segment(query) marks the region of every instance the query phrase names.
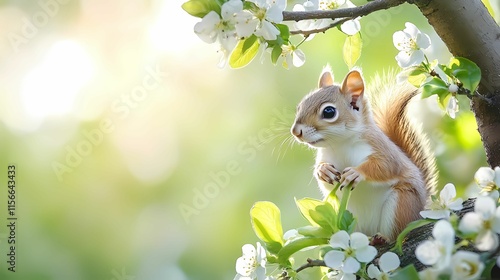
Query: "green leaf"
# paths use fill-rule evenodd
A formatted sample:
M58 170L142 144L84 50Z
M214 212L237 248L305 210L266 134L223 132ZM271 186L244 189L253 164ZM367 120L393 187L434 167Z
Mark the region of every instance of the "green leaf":
M444 81L436 77L433 77L432 79L423 84L422 91L422 98L426 98L434 94L442 95L444 93L448 93L448 87Z
M248 38L243 40L240 40L235 48L231 54L229 60L229 65L233 68L240 68L245 66L253 60L257 54L259 49L260 44L258 39L254 34Z
M271 54L271 60L274 65L276 65L277 61L281 55L282 54L282 50L281 45L276 44L273 48Z
M276 26L279 30L280 32L279 36L283 39L284 42L288 42L290 35L289 27L287 25L283 24L276 24Z
M451 68L453 76L454 76L462 83L464 88L468 89L472 94L480 83L481 77L481 71L479 67L472 61L462 57L455 57L450 60L449 68Z
M398 235L395 246L391 249L399 254L402 254L402 244L405 239L406 235L410 232L415 229L436 221L428 219L421 219L423 220L418 220L414 221L407 225L407 227Z
M297 229L298 233L304 236L309 237L325 238L329 238L332 236L332 232L326 230L318 226L305 226Z
M428 78L429 74L422 66L415 68L408 73L408 79L409 83L418 88L421 87L422 83Z
M413 264L407 266L402 269L397 271L397 272L390 276L390 279L401 280L420 280L419 275L416 269Z
M312 226L318 226L332 233L337 230L336 224L337 218L337 214L333 207L329 202L323 201L318 200L310 198L304 198L299 200L296 199L296 204L304 218L306 218Z
M281 222L280 211L278 207L271 202L265 201L261 201L255 203L250 211L252 226L255 233L261 241L263 241L266 245L267 250L271 253L276 254L282 247L284 242L283 237L283 232Z
M188 13L193 16L197 17L202 18L211 11L214 11L220 15L221 9L221 7L216 1L212 0L191 0L182 4L182 8Z
M450 98L452 98L452 94L448 92L446 92L444 93L438 94L438 105L439 105L441 109L446 111L446 108Z
M321 245L328 244L329 240L328 238L321 238L306 237L298 239L297 239L289 243L282 248L278 253L278 260L280 264L284 264L287 263L292 254L293 254L299 251L308 247Z
M343 50L343 57L344 61L350 70L352 68L360 57L361 55L362 44L362 40L359 32L354 35L350 36L347 37L344 43Z
M356 219L350 211L346 210L347 211L344 211L342 216L340 220L339 226L339 230L344 230L348 232L349 234L353 233L356 225Z

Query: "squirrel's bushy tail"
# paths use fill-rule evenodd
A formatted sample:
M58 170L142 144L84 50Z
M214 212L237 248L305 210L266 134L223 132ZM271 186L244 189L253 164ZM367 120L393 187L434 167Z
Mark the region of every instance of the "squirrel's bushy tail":
M396 73L391 72L376 76L374 80L368 88L373 113L375 121L381 129L396 145L400 147L423 173L423 174L429 194L434 194L437 181L437 171L433 154L431 151L428 139L422 131L421 125L416 124L412 122L407 112L409 102L414 96L418 94L418 89L407 82L400 84L396 82Z

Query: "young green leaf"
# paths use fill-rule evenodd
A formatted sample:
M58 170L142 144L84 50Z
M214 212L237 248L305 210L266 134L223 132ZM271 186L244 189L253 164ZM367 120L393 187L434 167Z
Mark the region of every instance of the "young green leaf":
M197 17L202 18L211 11L214 11L220 15L221 9L221 7L216 1L212 0L191 0L182 4L182 8L188 13L193 16Z
M343 50L343 57L344 61L350 70L352 68L360 57L361 55L362 44L362 40L359 32L354 35L350 36L347 37L344 43Z
M332 232L326 230L318 226L305 226L297 229L298 233L304 236L309 237L326 238L330 238L332 234Z
M283 24L276 24L276 26L279 30L280 32L279 36L283 39L284 42L288 42L290 35L289 27L287 25Z
M340 218L339 229L340 230L344 230L348 232L350 234L354 232L355 227L356 223L356 219L350 211L346 210L345 212L344 210L342 217Z
M455 57L450 60L449 68L451 68L453 75L462 83L464 88L468 89L472 94L480 83L481 77L481 71L479 67L473 62L465 58L461 57Z
M405 229L398 235L395 246L391 249L399 254L402 254L402 244L405 239L405 238L411 231L415 229L436 221L433 220L425 219L426 220L418 220L414 221L407 225Z
M448 87L444 81L436 77L433 77L432 79L427 82L423 84L422 91L422 98L426 98L434 94L442 95L444 93L448 93Z
M257 54L259 49L260 44L258 39L254 34L248 38L243 40L240 40L230 56L229 65L233 68L240 68L245 66L253 60Z
M318 226L332 233L336 230L337 213L336 212L330 203L310 198L304 198L299 200L296 199L296 204L304 218L306 218L312 226Z
M273 47L271 54L271 60L274 65L276 65L277 61L281 55L282 54L282 50L281 45L277 44Z
M411 264L398 271L391 276L390 279L401 280L420 280L419 275L416 269L413 264Z
M269 252L275 254L282 248L284 242L283 237L283 232L281 222L280 211L278 207L271 202L265 201L261 201L254 204L250 211L252 226L257 237L266 244L266 247Z
M408 79L409 83L418 88L422 85L422 83L426 80L429 75L425 69L421 66L413 69L408 73Z

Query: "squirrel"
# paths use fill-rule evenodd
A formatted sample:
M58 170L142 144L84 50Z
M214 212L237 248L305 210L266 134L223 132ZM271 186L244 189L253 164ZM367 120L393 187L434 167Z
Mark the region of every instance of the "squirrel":
M420 218L419 212L424 209L435 189L437 174L434 158L430 150L428 140L419 126L412 123L407 113L407 106L410 101L419 91L408 83L396 84L395 78L391 82L389 75L378 77L368 97L365 91L365 83L360 70L355 68L347 74L341 85L335 84L330 68L326 66L319 79L319 88L305 96L297 107L296 117L291 132L297 141L305 144L317 150L314 175L324 196L328 196L338 181L341 185L336 194L341 199L342 189L350 184L353 190L347 208L357 219L357 230L370 236L377 236L385 242L394 240L407 224Z

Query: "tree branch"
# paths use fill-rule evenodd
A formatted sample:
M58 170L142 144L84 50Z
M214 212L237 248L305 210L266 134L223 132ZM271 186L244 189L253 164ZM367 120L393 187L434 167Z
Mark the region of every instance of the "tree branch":
M296 269L296 271L297 273L307 268L314 267L327 267L326 263L322 260L315 260L308 258L307 261L307 263L303 265Z
M350 8L346 8L331 10L302 11L294 11L296 12L288 11L283 11L283 21L297 21L311 19L324 19L331 18L329 19L346 18L352 18L364 16L376 11L381 10L388 9L402 4L406 2L405 0L375 0L364 5L356 7Z
M295 35L300 34L307 38L308 37L313 34L319 33L323 33L330 29L342 24L343 23L349 20L351 20L351 18L345 18L334 22L327 26L322 28L309 30L294 30L290 31L291 36L292 35Z

